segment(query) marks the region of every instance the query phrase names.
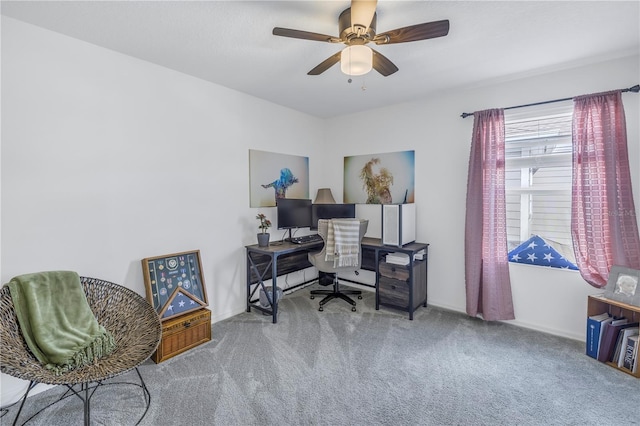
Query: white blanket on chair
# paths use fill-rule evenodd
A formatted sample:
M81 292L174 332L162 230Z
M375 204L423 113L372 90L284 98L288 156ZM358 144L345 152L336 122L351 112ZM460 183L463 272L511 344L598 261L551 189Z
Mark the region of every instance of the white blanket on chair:
M328 226L325 261L333 261L334 267L345 267L358 266L360 245L359 237L360 221L357 219L333 219L329 221Z

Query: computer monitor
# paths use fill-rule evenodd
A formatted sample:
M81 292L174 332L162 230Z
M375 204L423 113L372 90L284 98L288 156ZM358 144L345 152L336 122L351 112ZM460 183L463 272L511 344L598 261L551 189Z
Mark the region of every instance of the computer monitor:
M312 223L311 220L311 211L312 201L309 199L294 199L282 198L277 200L276 204L277 208L277 223L278 229L286 229L310 227Z
M355 209L356 211L355 204L313 204L311 211L311 229L316 230L318 225L318 220L321 219L346 218L356 218Z

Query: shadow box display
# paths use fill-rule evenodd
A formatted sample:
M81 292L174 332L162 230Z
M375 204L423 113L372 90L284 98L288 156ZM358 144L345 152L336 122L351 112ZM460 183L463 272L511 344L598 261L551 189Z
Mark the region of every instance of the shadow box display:
M162 320L163 320L208 306L205 283L203 277L202 266L199 249L197 250L141 259L147 299L152 305Z

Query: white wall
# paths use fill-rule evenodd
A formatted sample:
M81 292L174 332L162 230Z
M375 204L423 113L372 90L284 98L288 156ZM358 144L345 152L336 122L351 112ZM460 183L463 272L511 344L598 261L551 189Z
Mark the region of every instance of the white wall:
M416 199L418 212L417 239L430 243L429 270L429 304L464 311L463 235L467 169L472 118L460 119L460 112L520 104L629 86L638 83L638 57L513 81L443 93L424 100L329 120L321 120L179 73L7 18L2 16L2 221L0 277L3 283L15 275L42 270L67 269L113 281L145 294L140 262L141 258L194 249L201 250L208 295L214 323L245 310L245 278L244 245L255 243L257 209L249 208L248 149L256 149L310 157L310 196L320 187L331 187L338 203L342 200L342 163L345 155L416 150ZM587 294L593 291L578 275L561 271L524 271L512 268L517 324L582 339ZM640 182L640 154L638 124L638 94L625 94L633 181ZM18 388L2 376L2 406ZM275 208L260 210L275 220ZM345 146L338 143L346 139L359 142ZM634 187L637 207L640 184ZM291 281L302 280L299 273Z
M257 210L249 208L248 149L258 149L314 157L322 140L322 121L189 76L3 17L2 61L2 140L2 281L29 271L65 268L117 282L145 294L140 262L141 258L200 248L212 314L218 320L241 312L244 272L243 245L254 243L258 231ZM311 158L311 178L317 182L317 167ZM274 220L275 209L269 208L263 211Z
M323 152L325 163L338 162L347 155L415 150L416 176L417 236L419 241L429 243L428 304L465 312L464 255L464 233L467 174L473 117L462 119L460 113L492 108L505 107L628 87L637 84L640 73L639 56L611 60L603 63L504 82L495 82L486 86L449 91L418 101L328 120L326 128L328 149ZM589 285L575 272L532 267L525 265L510 265L516 319L512 323L580 340L584 340L587 294L602 292ZM627 119L629 152L635 203L640 208L640 187L639 94L627 93L623 95ZM325 184L340 188L340 176L325 176ZM347 147L342 147L341 140L354 141Z
M0 278L4 284L17 275L36 271L65 269L119 283L145 295L141 258L190 250L200 249L213 322L239 313L246 309L244 245L256 243L258 209L249 208L249 148L310 157L310 181L318 182L320 169L315 159L323 141L323 121L210 83L2 16L2 245ZM274 221L275 208L261 209ZM12 388L3 377L3 394Z

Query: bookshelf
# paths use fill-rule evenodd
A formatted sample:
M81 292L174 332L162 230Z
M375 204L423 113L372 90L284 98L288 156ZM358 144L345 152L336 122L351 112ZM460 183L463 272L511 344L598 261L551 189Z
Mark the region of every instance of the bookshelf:
M640 307L605 298L603 295L588 295L587 317L606 312L612 315L619 316L623 316L629 319L630 322L635 322L640 321ZM640 378L640 367L635 374L626 369L618 367L617 363L611 362L606 362L606 364L614 368L637 378Z

